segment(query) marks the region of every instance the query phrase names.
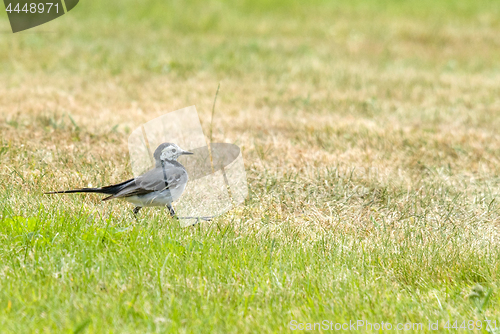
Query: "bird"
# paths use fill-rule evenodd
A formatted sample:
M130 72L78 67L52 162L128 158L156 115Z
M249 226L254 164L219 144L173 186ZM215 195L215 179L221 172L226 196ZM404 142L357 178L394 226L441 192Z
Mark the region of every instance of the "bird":
M102 199L104 201L115 199L122 199L135 205L133 212L136 216L142 207L167 206L172 217L176 216L172 203L180 198L185 188L188 181L188 174L184 166L176 160L183 155L191 155L194 153L181 149L177 144L166 142L159 145L156 149L153 155L155 162L155 167L139 176L117 184L96 188L85 188L47 192L44 194L81 193L98 193L110 195Z

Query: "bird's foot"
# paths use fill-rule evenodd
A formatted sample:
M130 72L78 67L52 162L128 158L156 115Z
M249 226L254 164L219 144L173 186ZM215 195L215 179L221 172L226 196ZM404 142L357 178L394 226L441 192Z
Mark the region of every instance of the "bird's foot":
M178 219L191 219L195 220L195 222L189 225L185 225L188 226L194 226L200 222L201 221L211 221L216 216L208 217L201 217L190 216L186 217L178 217Z
M168 204L170 205L167 205L168 210L169 208L169 212L172 218L177 218L175 211L172 206L172 205Z

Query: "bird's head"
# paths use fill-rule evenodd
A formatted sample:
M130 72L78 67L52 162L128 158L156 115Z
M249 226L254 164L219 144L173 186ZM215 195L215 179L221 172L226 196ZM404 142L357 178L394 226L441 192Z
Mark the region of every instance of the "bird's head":
M182 155L189 155L194 153L192 153L182 149L177 145L173 143L161 143L157 148L154 153L155 161L157 165L161 163L161 161L175 161Z

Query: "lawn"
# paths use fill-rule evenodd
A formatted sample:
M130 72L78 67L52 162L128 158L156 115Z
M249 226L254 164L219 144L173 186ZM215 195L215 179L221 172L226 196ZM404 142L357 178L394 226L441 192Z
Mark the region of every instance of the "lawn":
M442 331L487 333L486 323L500 327L500 57L500 2L491 0L375 0L331 1L313 0L159 1L82 1L68 14L47 24L12 35L5 11L0 16L0 333L256 333L291 332L301 324L322 323L315 332L335 332L324 327L361 321L373 324L413 324L407 332L436 332L431 325ZM209 222L184 229L161 208L143 209L135 220L130 203L105 201L96 195L43 195L47 191L108 184L132 177L126 141L132 130L151 119L190 105L196 105L206 135L212 127L214 141L236 143L243 150L250 194L241 206ZM212 105L219 82L220 87L212 123ZM357 332L377 332L365 326L356 327Z

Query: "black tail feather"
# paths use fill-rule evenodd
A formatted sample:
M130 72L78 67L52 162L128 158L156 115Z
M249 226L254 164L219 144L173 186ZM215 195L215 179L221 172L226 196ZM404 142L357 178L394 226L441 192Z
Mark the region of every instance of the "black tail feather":
M110 194L112 193L108 191L103 188L83 188L79 189L68 190L58 191L46 192L43 194L52 194L71 193L99 193Z
M45 192L45 194L51 194L72 193L99 193L112 195L116 194L121 191L124 187L128 185L129 183L134 181L134 179L131 179L115 185L113 185L97 188L86 188L67 190L59 191Z

